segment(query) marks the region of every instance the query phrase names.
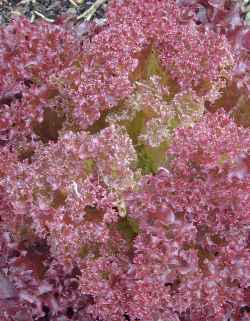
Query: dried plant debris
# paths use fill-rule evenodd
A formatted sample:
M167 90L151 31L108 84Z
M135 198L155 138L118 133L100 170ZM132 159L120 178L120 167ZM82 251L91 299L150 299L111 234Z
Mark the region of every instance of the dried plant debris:
M245 15L245 21L246 25L250 25L250 1L248 0L243 0L243 2L241 8L242 11Z
M21 16L25 15L27 17L32 21L38 18L45 20L48 22L52 22L58 17L62 15L67 14L72 16L79 20L101 19L104 17L107 0L106 1L102 0L20 0L0 0L0 24L4 24L9 22L13 17L17 16Z

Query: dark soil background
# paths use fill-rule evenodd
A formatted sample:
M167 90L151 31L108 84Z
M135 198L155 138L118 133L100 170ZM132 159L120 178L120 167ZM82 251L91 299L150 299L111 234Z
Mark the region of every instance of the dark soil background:
M32 21L36 19L41 18L35 12L42 14L44 18L51 22L60 16L66 14L72 17L73 20L78 21L77 18L78 17L89 9L97 0L0 0L0 25L6 24L13 18L17 16L25 16ZM244 20L247 25L250 25L250 0L228 0L234 2L238 2L241 7L242 15ZM107 7L109 0L106 0L106 2L98 8L92 18L93 19L102 20L105 16L105 11ZM181 3L181 1L185 2L185 0L175 0Z
M96 0L36 0L0 0L0 25L8 23L11 19L15 17L24 15L33 21L38 18L41 18L34 11L41 13L44 17L49 19L54 20L58 17L64 14L68 14L72 16L76 21L78 16L85 12ZM104 18L105 12L107 6L108 0L106 3L99 7L96 12L92 19L100 19Z

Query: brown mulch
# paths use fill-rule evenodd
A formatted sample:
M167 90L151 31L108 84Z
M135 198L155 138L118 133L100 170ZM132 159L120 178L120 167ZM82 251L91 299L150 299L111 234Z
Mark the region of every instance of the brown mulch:
M0 0L0 25L8 23L11 19L17 16L25 16L32 21L38 18L47 19L51 22L61 15L66 14L72 15L76 20L83 13L91 7L95 0ZM93 19L103 19L105 15L105 11L108 1L106 3L99 7L93 17Z

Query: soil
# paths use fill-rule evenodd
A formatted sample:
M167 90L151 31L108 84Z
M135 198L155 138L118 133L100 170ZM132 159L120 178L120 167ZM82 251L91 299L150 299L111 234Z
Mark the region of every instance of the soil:
M71 15L77 19L77 17L88 9L95 1L95 0L36 0L0 0L0 25L8 23L10 20L16 16L23 15L32 20L32 21L40 17L34 12L41 13L44 17L53 20L62 15L67 14ZM95 14L92 19L100 19L104 18L105 14L105 10L107 6L108 1L104 4L98 8Z

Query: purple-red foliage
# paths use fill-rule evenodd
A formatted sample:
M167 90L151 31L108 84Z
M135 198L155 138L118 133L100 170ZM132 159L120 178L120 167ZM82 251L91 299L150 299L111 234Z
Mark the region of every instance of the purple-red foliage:
M238 314L240 307L248 304L246 298L250 280L249 226L250 218L249 195L250 171L249 164L250 130L238 128L223 111L214 115L208 114L192 128L178 129L175 135L170 153L173 158L170 171L163 169L153 177L146 177L142 180L139 192L129 194L127 199L129 215L139 221L140 233L134 242L135 254L132 269L138 284L133 283L135 293L143 293L150 287L153 298L145 294L146 306L141 302L138 306L134 297L132 304L132 311L143 319L149 320L150 311L156 311L156 319L165 316L156 310L163 306L186 320L224 320L226 315L231 320L244 320ZM155 284L155 293L151 288ZM162 303L156 305L157 300Z
M114 1L108 13L111 23L129 21L131 24L134 20L141 25L148 41L156 47L159 53L163 65L182 88L187 88L201 86L208 81L217 81L230 76L230 70L232 66L232 56L226 40L224 37L209 30L205 30L201 29L190 20L184 21L180 11L174 1L138 1L134 1L126 2Z
M33 24L24 18L19 18L5 27L1 27L1 84L0 91L1 95L7 93L10 95L18 94L26 86L31 86L33 82L47 82L49 76L65 68L70 65L74 56L78 53L80 48L77 43L73 34L60 24L52 25L42 21L37 24Z
M250 43L250 29L248 24L245 20L244 3L247 7L247 1L237 1L215 0L206 1L202 0L182 0L178 1L184 17L189 20L195 21L196 24L204 26L207 30L212 30L217 33L225 35L230 43L234 53L235 61L235 66L233 71L235 86L239 89L245 89L247 94L249 94L249 79L250 61L249 57Z
M45 22L34 24L23 18L19 18L8 25L0 28L0 96L1 116L0 125L1 143L5 144L11 141L11 143L34 139L36 133L34 122L41 123L44 118L47 109L51 109L62 113L62 97L58 97L59 93L51 81L51 78L58 72L63 70L74 62L74 58L79 54L81 46L80 41L73 32L68 30L66 25L56 24L52 25ZM67 103L64 98L63 105ZM58 119L63 118L59 114ZM53 118L49 120L53 123ZM52 139L55 137L48 137Z
M34 25L22 18L1 29L0 66L0 78L1 130L5 140L13 139L13 136L26 135L37 136L42 140L58 138L50 135L51 129L47 123L54 123L57 131L64 126L85 129L100 117L100 113L115 106L132 93L134 86L132 79L137 67L142 61L143 51L151 46L156 48L163 64L166 69L182 88L189 88L195 86L201 93L209 91L214 80L218 87L223 87L223 81L230 76L233 60L229 47L224 37L211 31L199 29L192 21L182 22L178 8L173 1L166 2L161 0L156 2L148 1L135 1L125 2L113 1L110 6L107 25L89 39L80 37L69 27L60 24L54 25L43 22ZM44 128L41 134L40 127Z
M0 319L4 321L92 321L96 320L109 321L250 321L250 132L249 128L250 123L248 97L249 31L243 22L239 6L234 1L180 1L150 0L112 0L108 8L106 25L96 28L84 37L65 21L52 24L45 22L32 23L20 17L0 30L0 296ZM223 107L235 117L236 122L224 111L209 113L205 108L214 111Z

